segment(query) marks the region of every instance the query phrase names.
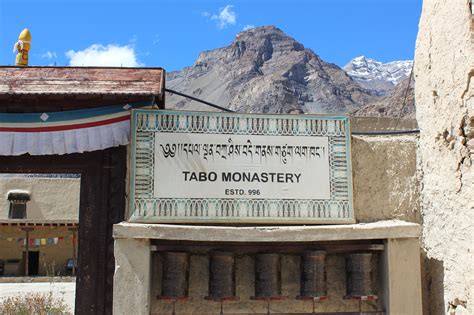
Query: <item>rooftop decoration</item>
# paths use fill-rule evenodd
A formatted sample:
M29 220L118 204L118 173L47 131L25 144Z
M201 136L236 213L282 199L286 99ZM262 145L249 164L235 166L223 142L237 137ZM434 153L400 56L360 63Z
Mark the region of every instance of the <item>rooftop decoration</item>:
M14 46L13 52L17 52L15 64L17 65L15 66L28 66L28 53L31 48L31 34L30 32L26 27L20 34L17 41Z

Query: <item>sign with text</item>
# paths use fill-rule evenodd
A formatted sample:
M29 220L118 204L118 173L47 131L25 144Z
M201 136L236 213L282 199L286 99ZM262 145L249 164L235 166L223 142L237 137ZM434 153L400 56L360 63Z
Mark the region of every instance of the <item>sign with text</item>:
M131 222L217 223L261 223L294 224L348 223L353 222L350 152L350 133L348 116L284 115L264 115L148 110L133 110L132 123Z

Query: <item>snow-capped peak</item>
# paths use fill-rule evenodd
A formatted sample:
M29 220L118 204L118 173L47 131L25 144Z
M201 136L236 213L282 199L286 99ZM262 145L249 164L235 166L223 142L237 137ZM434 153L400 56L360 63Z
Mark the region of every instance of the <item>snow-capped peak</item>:
M344 68L350 77L358 81L369 82L375 80L389 82L395 86L409 76L414 62L410 60L400 61L396 61L385 63L380 62L364 56L358 56L351 60Z

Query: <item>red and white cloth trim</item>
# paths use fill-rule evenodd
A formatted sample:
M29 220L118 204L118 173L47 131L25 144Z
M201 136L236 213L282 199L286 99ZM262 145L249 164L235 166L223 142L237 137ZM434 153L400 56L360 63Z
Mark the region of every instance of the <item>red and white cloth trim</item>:
M150 105L151 104L140 104L130 104L76 111L49 113L21 114L0 114L0 155L15 156L24 154L37 155L57 155L95 151L128 144L130 140L130 109Z

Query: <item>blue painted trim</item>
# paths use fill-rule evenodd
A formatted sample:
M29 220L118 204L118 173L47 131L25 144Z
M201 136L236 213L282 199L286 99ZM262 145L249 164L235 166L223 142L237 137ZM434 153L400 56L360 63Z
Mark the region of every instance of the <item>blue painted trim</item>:
M350 117L347 117L344 122L346 127L346 155L347 167L348 189L348 198L350 210L352 211L352 217L355 221L355 212L353 202L353 181L352 164L352 160L351 155L352 157L351 146L351 132Z
M0 113L0 123L45 123L65 121L84 119L118 113L128 111L122 107L127 104L120 104L111 106L95 108L76 110L56 112L46 112L49 117L46 122L39 117L44 113ZM152 105L153 101L151 100L146 102L132 103L128 104L133 108L138 108Z

